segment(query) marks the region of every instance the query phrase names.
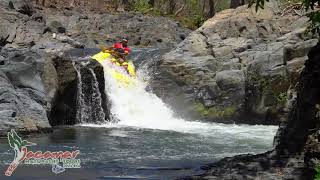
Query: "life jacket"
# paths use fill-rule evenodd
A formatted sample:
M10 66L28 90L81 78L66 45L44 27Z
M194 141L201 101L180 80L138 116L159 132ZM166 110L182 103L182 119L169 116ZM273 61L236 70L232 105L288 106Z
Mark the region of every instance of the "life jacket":
M124 47L122 43L118 42L119 43L115 43L113 46L113 48L120 52L121 53L125 53L129 54L131 51L131 49L127 46L128 47Z

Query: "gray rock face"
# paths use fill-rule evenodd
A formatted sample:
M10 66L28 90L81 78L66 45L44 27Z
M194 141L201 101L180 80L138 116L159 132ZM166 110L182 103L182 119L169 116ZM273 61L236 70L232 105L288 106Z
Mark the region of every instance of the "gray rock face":
M308 59L299 79L299 86L297 92L297 97L292 109L291 109L288 121L280 126L276 138L276 145L274 150L262 154L254 155L248 154L225 158L219 161L202 167L206 172L198 176L182 178L180 179L200 179L217 180L223 179L227 180L232 179L253 179L273 179L277 180L288 179L298 180L303 179L315 179L317 173L315 169L318 165L320 154L320 118L320 108L319 104L320 98L320 44L315 45L308 54Z
M32 12L26 14L22 9L28 9L29 5L28 0L15 0L0 4L0 46L13 47L13 48L24 47L39 49L55 50L60 48L64 50L72 48L74 45L66 46L66 42L61 42L57 39L52 39L52 33L58 33L74 40L88 47L96 48L100 45L110 45L115 42L120 40L124 36L129 37L129 46L135 46L172 47L182 41L191 31L182 27L176 22L164 17L157 17L145 16L141 14L125 12L113 15L111 14L86 13L85 16L82 12L67 10L47 9L45 8L41 10L32 9ZM30 4L30 11L32 7Z
M47 30L51 32L65 33L70 37L86 45L86 47L95 48L101 45L110 45L115 42L120 40L124 36L129 37L129 46L139 46L146 47L144 46L161 47L172 47L185 38L189 34L190 30L182 27L177 23L167 18L146 16L137 13L125 12L113 15L111 14L106 14L88 13L85 15L75 11L67 11L63 13L59 13L55 10L51 9L46 9L41 12L46 20L47 26Z
M50 115L50 124L54 126L59 125L73 125L79 123L100 123L111 120L109 112L110 109L107 95L105 92L105 82L103 68L97 61L92 61L89 59L84 59L95 52L99 52L99 49L95 49L91 51L87 49L74 49L66 52L60 56L55 56L52 60L54 63L54 67L57 72L58 80L59 78L57 89L54 100L52 103L52 107Z
M29 132L45 130L50 128L49 122L47 116L48 107L46 102L50 102L50 96L46 93L45 88L47 86L46 81L43 80L43 76L47 73L44 67L45 61L43 57L35 52L14 50L14 51L2 49L1 54L4 63L0 67L0 117L0 130L1 134L12 128L22 131Z
M17 26L16 23L12 23L11 19L9 18L1 18L0 21L0 47L3 46L8 43L12 42L16 34L16 30Z
M78 70L75 66L76 64L81 65L78 59L69 55L65 55L59 56L36 52L26 49L19 50L15 49L3 49L0 53L1 60L0 67L0 136L4 136L8 130L13 129L26 133L44 131L50 130L51 126L60 125L73 125L80 122L94 122L99 123L109 119L109 109L105 89L103 68L95 61L89 61ZM82 104L78 104L81 94L85 100ZM80 55L86 53L80 49L76 54ZM83 90L79 96L79 82ZM81 117L77 117L77 113L81 111ZM81 107L84 103L87 107Z
M317 40L303 34L303 28L305 24L305 18L290 15L281 17L274 15L272 9L268 8L256 14L252 14L251 10L244 6L233 10L224 10L205 22L203 26L191 34L173 50L165 55L160 62L158 73L162 79L156 78L155 83L151 83L155 92L180 112L187 116L221 122L233 122L255 124L277 124L286 114L290 105L288 100L294 97L289 93L294 91L296 83L306 58L307 51L316 44ZM188 99L188 101L181 101L181 99Z
M30 0L8 0L8 5L11 9L15 9L17 12L31 16L32 15L34 11L32 1Z

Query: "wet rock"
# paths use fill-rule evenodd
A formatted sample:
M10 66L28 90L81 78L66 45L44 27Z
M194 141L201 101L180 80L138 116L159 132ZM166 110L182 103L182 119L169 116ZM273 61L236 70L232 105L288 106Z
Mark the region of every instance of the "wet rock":
M80 123L101 123L110 120L109 111L110 108L107 96L105 92L105 83L103 69L97 61L92 61L89 59L82 59L93 53L84 49L72 49L74 50L67 51L63 54L58 56L54 56L52 60L57 74L58 81L57 85L57 89L55 97L52 101L52 109L50 115L50 123L52 126L63 125L72 125ZM84 103L89 103L89 106L84 106ZM86 100L82 100L83 97ZM94 87L96 85L99 87Z
M0 67L0 108L1 119L0 128L0 134L4 135L6 131L12 128L24 132L32 132L47 131L50 127L47 116L47 102L51 98L47 96L44 88L46 83L42 81L41 75L45 74L45 70L43 67L44 60L43 56L34 52L21 50L6 50L2 49L1 55L4 59L5 64Z

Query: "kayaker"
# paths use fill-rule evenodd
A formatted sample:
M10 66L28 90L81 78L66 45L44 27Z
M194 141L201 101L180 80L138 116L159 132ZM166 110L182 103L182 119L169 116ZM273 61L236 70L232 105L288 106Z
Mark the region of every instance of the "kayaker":
M119 66L125 67L123 68L130 74L129 70L128 68L129 64L126 60L126 56L131 52L131 50L128 46L128 38L124 37L123 37L121 42L119 42L115 43L112 47L107 48L104 50L102 51L113 51L111 52L114 57L111 61L113 63Z
M126 60L126 56L131 52L131 50L128 46L128 38L124 37L123 37L121 42L119 42L115 43L112 47L106 49L109 50L114 51L113 55L117 58L121 58L125 60Z

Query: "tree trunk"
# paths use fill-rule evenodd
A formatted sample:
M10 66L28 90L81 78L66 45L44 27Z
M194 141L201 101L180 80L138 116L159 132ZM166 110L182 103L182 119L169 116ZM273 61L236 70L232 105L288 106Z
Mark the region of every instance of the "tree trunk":
M243 0L231 0L230 7L231 8L236 8L240 6L245 4L245 1Z
M208 1L205 0L203 1L202 12L206 12L206 2Z
M169 14L173 14L175 9L176 4L175 0L170 0L169 3Z
M208 18L210 18L214 16L215 14L215 5L214 0L209 0L209 9Z
M155 1L156 0L149 0L149 2L148 2L151 7L154 7Z

